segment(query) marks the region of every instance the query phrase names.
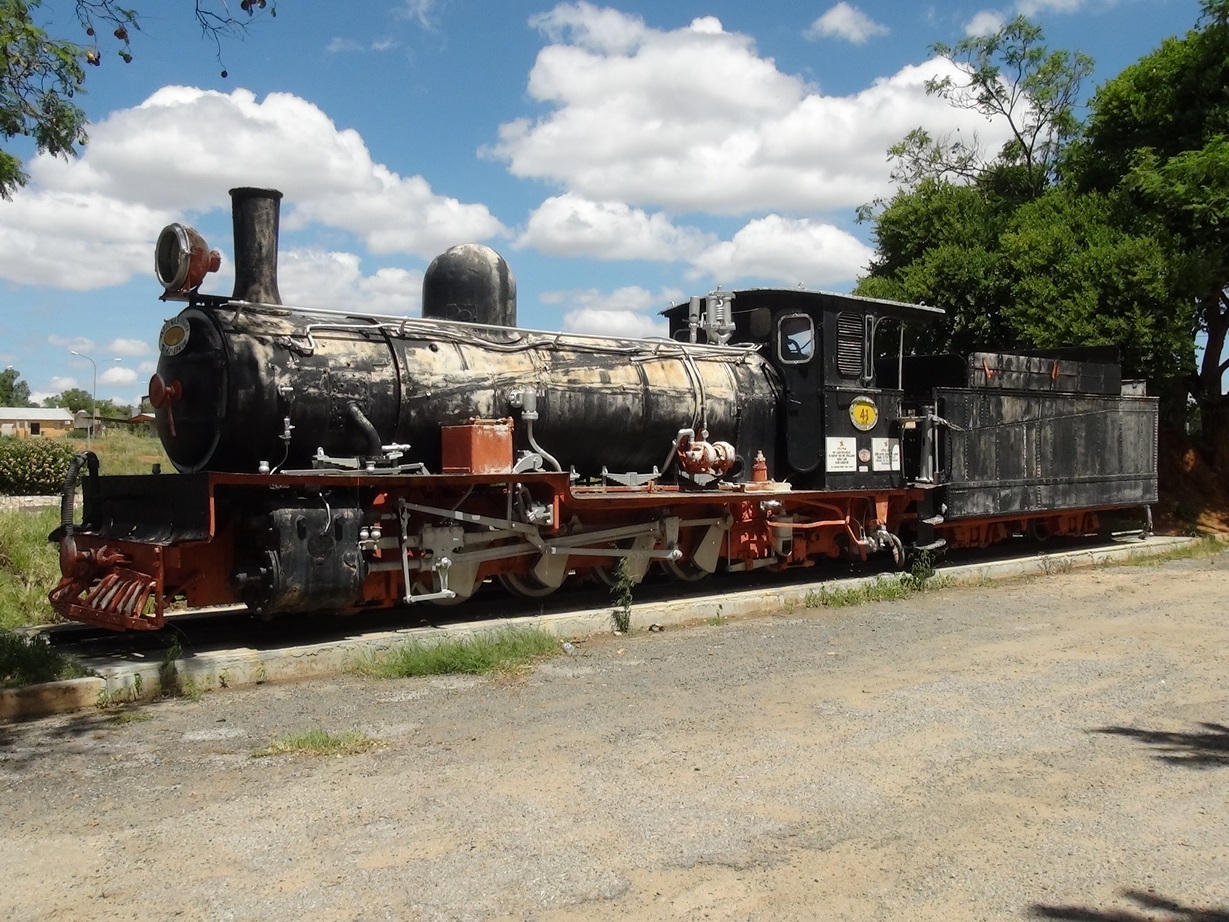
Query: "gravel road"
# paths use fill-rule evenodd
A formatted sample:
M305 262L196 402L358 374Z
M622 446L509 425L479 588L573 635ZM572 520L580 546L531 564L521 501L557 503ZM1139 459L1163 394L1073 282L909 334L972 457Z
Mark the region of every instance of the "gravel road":
M120 722L103 711L0 728L0 918L77 920L702 919L1229 921L1229 687L1223 662L1229 645L1229 553L1202 560L1056 574L1031 581L931 592L904 602L786 613L625 637L593 638L524 675L491 679L335 680L219 692L142 707L146 720ZM252 755L282 735L314 728L363 731L384 745L354 756Z

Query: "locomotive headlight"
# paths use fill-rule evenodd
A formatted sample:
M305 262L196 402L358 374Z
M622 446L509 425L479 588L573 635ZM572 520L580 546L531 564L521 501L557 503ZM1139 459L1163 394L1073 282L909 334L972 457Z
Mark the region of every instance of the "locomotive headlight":
M220 267L221 257L217 250L210 250L202 236L193 228L176 223L165 226L159 236L155 248L155 273L167 296L186 295L199 286L207 273L215 271Z

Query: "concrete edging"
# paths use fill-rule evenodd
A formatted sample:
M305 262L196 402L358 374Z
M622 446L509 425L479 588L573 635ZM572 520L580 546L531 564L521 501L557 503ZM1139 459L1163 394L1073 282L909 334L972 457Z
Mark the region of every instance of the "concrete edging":
M160 695L164 679L172 678L180 694L193 694L215 689L337 675L357 661L409 642L431 643L514 627L535 627L563 639L611 631L611 606L598 609L432 627L416 627L363 635L343 640L263 651L241 648L199 654L169 663L118 661L98 668L99 676L0 691L0 722L14 722L93 706L148 700ZM805 604L808 595L822 589L856 590L884 577L880 575L723 593L718 603L690 599L634 604L631 613L632 629L684 624L708 617L739 618ZM1150 557L1197 542L1195 538L1153 537L1142 543L1064 552L1021 559L940 567L939 574L955 585L1047 574L1139 557Z

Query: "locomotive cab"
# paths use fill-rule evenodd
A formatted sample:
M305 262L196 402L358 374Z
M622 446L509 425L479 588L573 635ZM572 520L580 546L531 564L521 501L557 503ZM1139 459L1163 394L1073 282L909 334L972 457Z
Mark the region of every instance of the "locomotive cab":
M773 473L799 487L840 491L877 490L900 487L920 473L907 471L902 458L900 423L903 393L891 377L889 387L881 386L876 370L877 336L904 323L929 323L942 316L942 309L850 295L796 290L756 289L731 293L719 292L666 310L672 339L695 342L714 340L756 344L777 373L784 392L779 418L777 454L781 469Z

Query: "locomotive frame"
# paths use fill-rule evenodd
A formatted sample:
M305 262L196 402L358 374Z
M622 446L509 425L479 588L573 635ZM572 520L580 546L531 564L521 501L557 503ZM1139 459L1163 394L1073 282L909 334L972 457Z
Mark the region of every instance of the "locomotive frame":
M714 572L809 567L824 559L887 553L901 564L912 551L984 546L1017 534L1078 536L1104 528L1109 516L1156 502L1156 400L1123 395L1116 357L1102 350L1056 350L1044 353L877 357L877 340L905 323L930 322L942 313L936 308L819 292L768 290L717 292L668 309L671 340L637 340L529 331L515 327L515 284L502 261L466 250L462 262L428 270L422 319L286 307L276 289L277 192L235 189L236 290L230 298L200 294L201 280L218 260L195 231L172 224L159 239L156 264L168 295L188 305L162 328L159 369L150 384L161 438L180 473L107 477L92 455L79 456L68 473L58 540L63 576L49 598L61 616L119 630L159 630L177 601L199 607L242 603L256 613L352 612L422 602L453 604L494 583L517 595L541 598L570 581L640 581L653 566L689 582ZM82 523L73 522L73 491L84 468Z

